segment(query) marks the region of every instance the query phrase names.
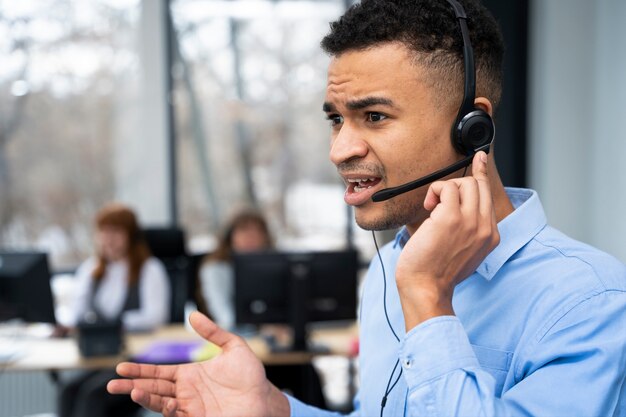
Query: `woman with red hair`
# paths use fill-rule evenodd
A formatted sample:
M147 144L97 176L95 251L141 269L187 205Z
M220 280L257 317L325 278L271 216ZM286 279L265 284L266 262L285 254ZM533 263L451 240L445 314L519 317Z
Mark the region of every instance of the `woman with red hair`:
M170 290L166 270L160 261L150 255L150 251L142 235L136 216L130 208L118 203L111 203L100 210L97 215L95 236L96 246L96 254L81 265L76 274L77 285L73 313L72 326L84 320L92 321L95 317L102 320L121 320L125 331L140 331L151 330L169 321Z
M120 321L125 331L149 331L169 322L170 289L166 271L162 263L152 256L141 232L136 216L130 208L118 203L110 203L97 212L95 223L95 234L96 254L81 264L76 273L76 287L70 326L76 326L83 322L108 321ZM79 374L62 383L58 405L59 417L83 417L88 415L93 417L126 416L134 415L139 407L127 399L111 396L106 391L106 382L115 375L114 371L99 370Z

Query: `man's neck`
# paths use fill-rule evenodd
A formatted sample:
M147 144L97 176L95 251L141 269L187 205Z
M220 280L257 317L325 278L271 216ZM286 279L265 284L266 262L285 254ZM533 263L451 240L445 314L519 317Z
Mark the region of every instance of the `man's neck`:
M494 162L493 156L490 156L488 164L490 187L492 194L496 220L498 223L514 211L514 208L507 194Z

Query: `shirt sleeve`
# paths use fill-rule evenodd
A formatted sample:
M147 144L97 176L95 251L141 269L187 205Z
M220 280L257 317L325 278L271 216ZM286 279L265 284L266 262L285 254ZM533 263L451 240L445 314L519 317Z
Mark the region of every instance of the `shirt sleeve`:
M151 258L146 261L142 267L139 283L139 309L127 311L123 314L122 320L125 328L130 331L138 331L151 330L168 322L170 310L170 288L166 270L162 263L157 258Z
M626 293L619 291L607 291L583 300L536 336L535 343L527 346L521 351L519 359L513 361L515 384L499 398L495 396L495 379L481 368L460 321L455 317L445 316L432 319L419 325L407 334L400 347L400 358L409 391L406 415L437 416L580 416L623 415L626 368L624 359L626 333Z
M235 323L235 316L233 296L234 292L233 273L232 268L229 264L221 262L208 262L203 265L200 272L200 276L202 289L202 294L206 304L208 312L219 326L226 329L231 329Z
M302 402L287 394L285 394L289 402L290 406L290 417L336 417L345 416L337 412L333 412L308 405ZM355 417L360 416L358 404L355 400L355 410L348 416Z

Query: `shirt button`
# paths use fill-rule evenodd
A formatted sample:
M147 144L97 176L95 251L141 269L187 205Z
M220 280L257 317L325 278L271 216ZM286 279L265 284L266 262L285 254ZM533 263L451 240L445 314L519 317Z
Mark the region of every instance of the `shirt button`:
M407 358L408 359L404 359L402 364L405 369L411 369L413 362L413 361Z

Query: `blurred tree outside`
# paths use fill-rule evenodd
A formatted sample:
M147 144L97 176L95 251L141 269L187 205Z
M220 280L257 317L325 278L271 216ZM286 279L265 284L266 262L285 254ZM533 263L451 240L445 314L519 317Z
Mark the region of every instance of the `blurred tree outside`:
M174 61L171 70L175 88L170 98L175 110L178 204L181 223L190 239L191 249L209 250L219 227L240 207L254 205L267 216L274 232L291 249L305 246L330 248L344 246L348 213L342 201L343 187L328 157L329 127L322 111L328 57L319 49L319 42L328 30L328 23L341 14L345 3L340 0L313 1L301 0L171 0ZM119 196L120 181L133 181L132 166L124 165L124 174L120 176L120 163L142 164L133 141L142 130L138 127L142 70L138 48L138 29L144 0L46 0L22 2L0 0L0 141L0 246L4 248L41 248L51 253L55 268L74 267L92 251L92 221L99 206ZM153 47L165 37L155 33Z
M3 64L0 74L0 141L0 242L4 248L30 248L37 246L51 251L56 266L71 266L91 251L91 227L95 211L104 203L114 198L113 154L115 137L123 128L124 118L120 103L124 96L120 91L132 91L137 63L134 48L134 28L137 17L137 1L89 1L49 0L32 2L3 2L0 7L0 52Z
M219 217L212 223L220 224L240 206L256 205L267 215L276 233L291 240L306 237L310 230L293 221L295 206L289 206L289 194L295 192L313 202L324 195L307 195L297 190L310 184L323 184L341 188L338 176L328 158L329 128L321 110L326 80L326 70L329 59L320 49L319 42L328 29L328 22L335 19L343 10L343 1L205 2L195 0L175 0L172 7L177 42L184 70L174 72L177 77L176 89L177 129L180 146L179 163L181 174L179 179L182 220L188 230L201 235L210 229L211 217ZM315 214L320 218L336 217L323 232L335 236L335 246L345 243L346 208L329 203L326 209ZM213 192L219 209L213 209L206 195ZM206 189L205 175L214 179L212 191ZM201 147L194 135L199 131L204 132ZM202 163L208 166L209 174L203 173ZM319 219L311 219L317 224L323 223ZM190 89L195 98L189 99Z

